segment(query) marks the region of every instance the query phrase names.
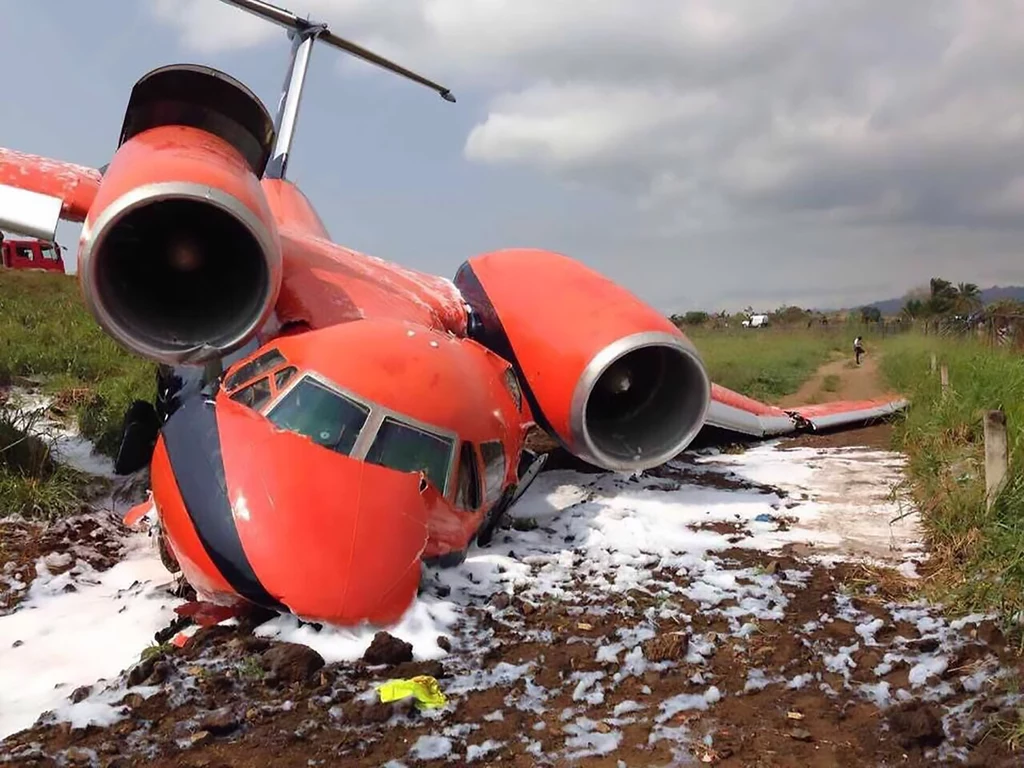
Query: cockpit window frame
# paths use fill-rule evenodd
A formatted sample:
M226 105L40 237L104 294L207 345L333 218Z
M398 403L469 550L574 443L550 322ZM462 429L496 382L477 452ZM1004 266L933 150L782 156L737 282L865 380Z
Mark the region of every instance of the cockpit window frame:
M265 417L297 386L308 377L327 389L368 409L369 413L348 455L352 459L365 461L370 450L384 421L389 418L400 423L453 442L454 448L450 453L444 477L444 487L437 490L446 498L453 487L452 479L458 462L460 438L459 433L414 418L406 413L392 409L358 394L340 385L315 371L299 368L298 372L292 376L283 388L278 389L275 395L260 408L258 412Z
M408 416L400 414L385 414L376 424L372 440L367 444L366 456L369 456L371 449L376 442L385 423L389 421L403 427L420 432L440 442L446 443L448 453L447 460L444 470L442 487L438 489L442 495L446 495L451 480L453 461L453 455L457 452L458 437L443 434L434 427L417 423ZM381 466L388 466L379 462L371 462ZM423 473L428 483L432 481Z
M226 370L222 385L225 391L233 394L255 379L278 368L286 366L288 362L287 358L276 345L246 361L230 374ZM278 359L267 360L274 357ZM252 366L249 370L245 370L250 366ZM245 374L243 378L239 375Z

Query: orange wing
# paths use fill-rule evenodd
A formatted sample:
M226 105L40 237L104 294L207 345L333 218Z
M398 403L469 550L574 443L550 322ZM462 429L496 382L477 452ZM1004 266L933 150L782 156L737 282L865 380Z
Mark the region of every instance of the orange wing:
M96 169L3 148L0 148L0 228L46 240L54 240L58 220L83 221L97 193L102 174Z

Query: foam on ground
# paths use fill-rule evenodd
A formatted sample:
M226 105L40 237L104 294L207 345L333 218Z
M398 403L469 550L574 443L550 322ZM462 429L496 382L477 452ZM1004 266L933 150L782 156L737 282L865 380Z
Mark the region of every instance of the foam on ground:
M418 660L445 656L437 637L448 634L457 649L475 643L469 625L453 630L466 616L465 607L490 600L496 593L511 592L538 603L577 594L584 583L587 590L613 594L647 588L658 570L687 574L688 583L676 592L727 618L740 640L756 620L778 618L791 590L806 574L796 572L773 575L725 567L714 555L733 547L772 553L787 544L802 543L809 551L843 555L861 548L865 532L849 520L886 520L895 511L888 497L899 457L871 452L829 451L777 451L767 444L738 455L711 454L698 458L699 473L737 476L789 492L788 498L765 488L738 489L669 482L660 477L554 471L542 474L510 513L521 529L528 520L533 529L500 532L491 548L474 550L460 568L424 571L423 592L390 633L411 643ZM44 711L56 708L58 717L80 723L83 717L112 717L99 693L69 711L66 698L77 686L112 677L132 664L153 640L153 633L171 621L174 602L163 588L171 580L146 536L132 537L125 561L101 575L77 567L58 577L48 576L44 565L21 608L0 621L0 737L31 724ZM259 635L310 645L330 662L359 659L380 627L316 628L284 615L260 627ZM622 668L608 681L578 680L582 700L601 695L602 686L653 669L638 647L650 628L636 627L622 632L621 642L600 651L621 660ZM615 740L610 734L595 735L581 725L574 737L575 752L599 754ZM494 685L493 675L467 674L449 683L449 693ZM672 706L712 707L718 692L711 685L700 699L673 702ZM713 644L697 636L690 638L690 655L697 661ZM419 746L422 752L440 751L443 741L430 739ZM541 706L546 694L538 689L524 705ZM708 527L724 523L750 535L741 535ZM528 676L529 670L509 667L501 675ZM768 670L751 684L776 680ZM838 474L856 493L837 487ZM932 677L932 661L917 674ZM64 592L66 583L75 583L76 592Z
M76 688L114 677L137 662L141 651L154 643L153 634L172 621L175 600L164 590L171 578L155 554L146 534L130 538L124 560L101 574L82 563L57 576L51 575L42 557L37 565L37 576L17 611L0 619L0 739L32 725L40 714L53 708L74 724L107 723L113 715L107 701L95 699L71 706L67 699Z

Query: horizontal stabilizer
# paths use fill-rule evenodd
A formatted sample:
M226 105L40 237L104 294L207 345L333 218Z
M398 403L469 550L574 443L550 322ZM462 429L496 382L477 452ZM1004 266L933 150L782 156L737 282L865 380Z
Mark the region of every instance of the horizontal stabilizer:
M51 241L55 238L56 227L60 219L83 222L100 186L101 174L95 169L7 149L0 147L0 228L19 234Z
M858 401L844 401L795 407L785 409L763 403L718 385L713 385L711 401L705 425L757 438L779 436L809 429L815 431L830 429L862 423L887 416L905 409L909 403L902 399L882 399Z

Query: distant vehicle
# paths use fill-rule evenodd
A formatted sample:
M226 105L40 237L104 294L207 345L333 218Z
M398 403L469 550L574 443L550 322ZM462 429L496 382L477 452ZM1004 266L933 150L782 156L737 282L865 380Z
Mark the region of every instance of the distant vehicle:
M757 314L752 316L748 319L743 321L742 324L745 327L759 327L768 325L768 315L764 314Z
M2 267L11 269L53 271L65 274L65 269L62 257L62 250L58 243L32 239L5 239L0 232L0 255L2 255Z

